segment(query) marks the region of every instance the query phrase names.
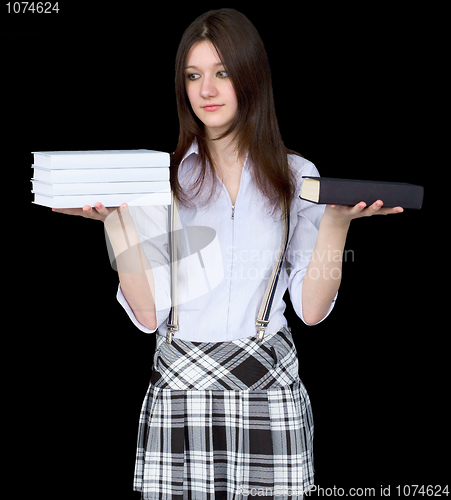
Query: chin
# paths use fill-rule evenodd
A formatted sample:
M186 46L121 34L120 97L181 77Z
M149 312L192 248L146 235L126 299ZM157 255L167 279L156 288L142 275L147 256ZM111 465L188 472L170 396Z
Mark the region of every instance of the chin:
M219 132L221 133L229 128L232 123L233 123L234 117L230 118L227 118L223 116L213 116L210 114L204 115L206 114L200 114L202 115L197 117L201 120L205 127L212 130L212 132L218 133Z
M222 122L214 121L209 121L207 120L203 122L205 127L215 134L215 135L219 135L223 133L232 125L233 121L226 121L228 122L220 121Z

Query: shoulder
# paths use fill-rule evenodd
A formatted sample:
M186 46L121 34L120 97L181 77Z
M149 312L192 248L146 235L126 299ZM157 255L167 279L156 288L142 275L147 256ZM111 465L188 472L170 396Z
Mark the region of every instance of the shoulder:
M315 165L310 161L302 157L295 154L288 154L288 162L291 169L298 183L302 183L302 176L310 176L319 177L320 175Z
M167 232L168 205L137 205L135 206L129 206L129 212L134 222L137 231L141 238L148 238L168 233Z
M293 201L292 209L299 214L302 212L304 216L308 216L314 218L321 217L324 210L324 205L319 205L308 202L299 198L302 189L302 185L304 181L303 176L316 177L320 177L319 171L312 162L300 156L293 154L289 154L288 159L289 165L292 171L296 185L296 195Z

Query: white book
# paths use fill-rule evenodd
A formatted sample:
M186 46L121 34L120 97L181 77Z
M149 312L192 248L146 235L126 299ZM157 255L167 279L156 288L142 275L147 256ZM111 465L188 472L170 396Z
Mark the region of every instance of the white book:
M32 178L32 192L51 196L60 195L102 194L133 193L170 192L170 181L150 182L119 182L97 183L75 183L57 184L45 183Z
M55 169L92 168L112 168L117 167L121 168L138 167L169 167L170 163L170 157L169 153L158 151L141 149L139 150L113 150L91 151L40 151L34 152L34 165Z
M171 205L171 193L162 193L108 194L94 195L66 196L50 196L34 193L34 203L40 205L52 208L81 208L85 205L94 206L95 202L100 202L107 207L114 207L119 206L123 203L127 203L131 206L162 205Z
M65 169L53 170L48 168L32 166L34 170L33 179L54 184L59 183L103 182L117 182L140 181L168 181L170 177L169 167L159 168L147 168L143 167L135 168L90 169Z

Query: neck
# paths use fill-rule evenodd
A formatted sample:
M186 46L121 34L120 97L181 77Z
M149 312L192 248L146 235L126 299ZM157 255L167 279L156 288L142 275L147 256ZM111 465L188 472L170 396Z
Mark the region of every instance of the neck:
M207 145L208 143L209 150L216 164L225 167L230 167L240 162L245 159L239 153L236 138L225 137L225 138L218 140L208 140Z

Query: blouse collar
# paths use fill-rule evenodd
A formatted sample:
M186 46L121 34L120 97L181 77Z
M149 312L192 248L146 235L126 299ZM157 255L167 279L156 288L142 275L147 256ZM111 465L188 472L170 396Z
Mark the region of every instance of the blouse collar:
M192 154L199 154L197 139L194 139L193 143L191 145L181 161L180 164L182 164L185 160L187 158Z
M195 154L199 155L199 150L198 146L197 139L194 139L191 145L184 156L180 163L180 166L190 155ZM246 156L244 164L244 168L245 170L248 165L248 159L249 153L247 153Z

